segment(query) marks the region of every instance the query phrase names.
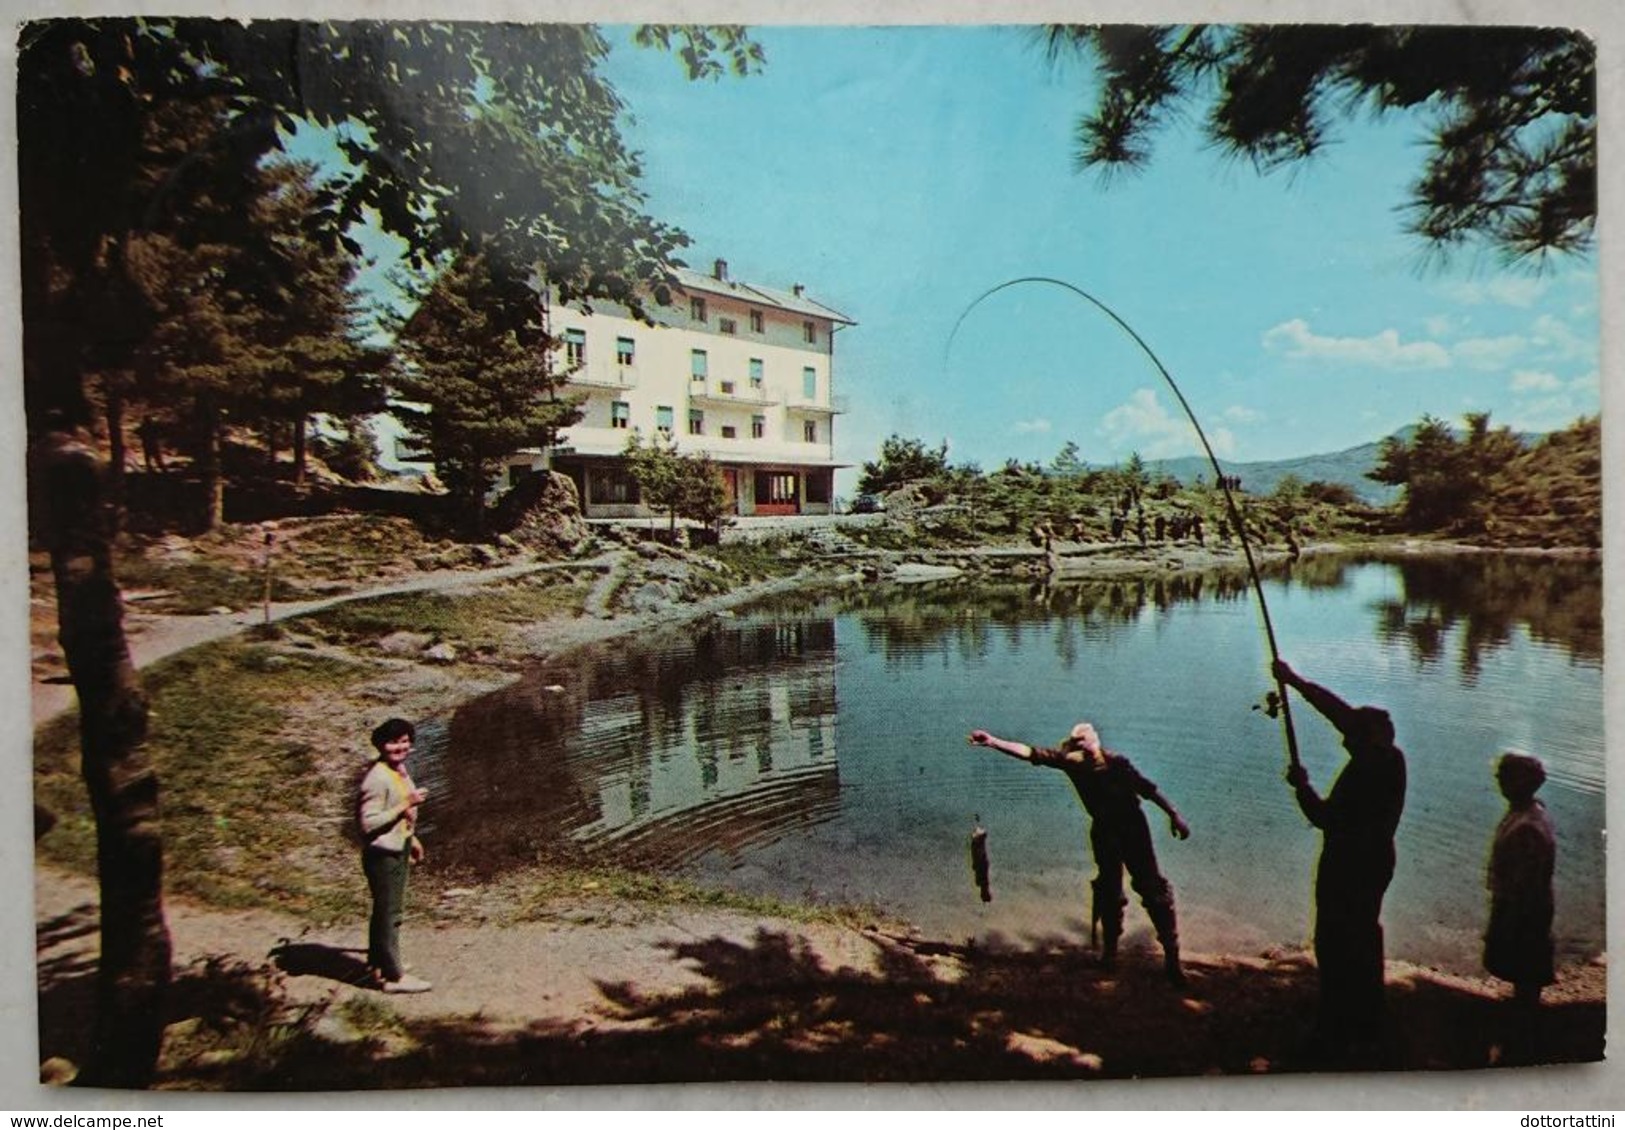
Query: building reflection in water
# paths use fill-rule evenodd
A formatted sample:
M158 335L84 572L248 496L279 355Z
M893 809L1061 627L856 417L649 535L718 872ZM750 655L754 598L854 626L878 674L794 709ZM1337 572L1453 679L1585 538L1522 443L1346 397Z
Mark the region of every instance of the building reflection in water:
M457 872L482 877L539 859L589 859L611 851L616 861L674 868L708 851L735 853L762 846L834 816L840 795L836 743L835 623L827 616L727 621L640 639L635 646L598 645L532 671L512 686L462 705L426 753L442 789L433 808L438 862Z

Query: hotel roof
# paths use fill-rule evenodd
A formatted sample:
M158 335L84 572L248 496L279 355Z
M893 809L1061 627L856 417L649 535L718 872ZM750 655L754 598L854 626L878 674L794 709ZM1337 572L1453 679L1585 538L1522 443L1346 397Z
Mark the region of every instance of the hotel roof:
M726 264L719 261L716 269L709 274L682 267L676 268L674 273L679 286L685 291L698 291L730 297L747 303L771 306L788 311L850 325L856 325L855 321L830 307L806 297L799 286L788 292L741 282L728 278Z

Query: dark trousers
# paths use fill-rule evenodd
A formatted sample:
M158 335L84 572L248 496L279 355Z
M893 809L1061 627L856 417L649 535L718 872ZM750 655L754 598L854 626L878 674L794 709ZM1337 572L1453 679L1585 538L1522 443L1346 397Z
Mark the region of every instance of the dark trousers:
M1164 948L1171 950L1178 947L1172 889L1158 867L1148 827L1142 815L1139 820L1124 822L1122 827L1103 827L1100 821L1092 822L1090 835L1097 871L1094 882L1095 914L1099 917L1108 949L1114 948L1122 930L1123 910L1123 870L1127 870L1134 890L1148 913Z
M1319 1027L1322 1038L1335 1042L1372 1040L1381 1037L1384 1019L1384 936L1380 922L1381 904L1392 873L1392 865L1378 862L1366 867L1321 867L1316 884L1316 916L1314 942L1320 989Z
M363 852L363 866L372 900L368 940L368 965L377 970L386 982L399 980L403 974L399 943L399 931L404 912L405 897L409 865L406 852L394 853L376 849L368 849Z

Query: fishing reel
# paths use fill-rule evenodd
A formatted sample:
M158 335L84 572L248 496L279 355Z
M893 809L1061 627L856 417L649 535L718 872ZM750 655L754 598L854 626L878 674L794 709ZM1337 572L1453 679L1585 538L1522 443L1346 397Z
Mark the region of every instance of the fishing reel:
M1253 704L1252 711L1262 711L1271 719L1276 719L1280 717L1283 705L1280 694L1275 690L1269 690L1261 702Z

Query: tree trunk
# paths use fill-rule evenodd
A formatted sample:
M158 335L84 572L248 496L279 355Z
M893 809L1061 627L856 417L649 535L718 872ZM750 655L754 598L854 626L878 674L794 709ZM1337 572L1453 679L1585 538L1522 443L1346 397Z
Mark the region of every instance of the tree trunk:
M296 487L304 487L306 479L307 437L307 416L303 411L296 413L293 423L294 430L292 439L294 470L294 483Z
M57 593L60 642L79 701L83 774L95 818L100 889L100 959L90 1061L78 1079L88 1085L132 1088L149 1086L155 1075L164 1026L165 1000L171 977L171 947L162 906L162 848L158 779L146 757L147 702L130 658L111 558L111 515L103 497L103 474L89 445L64 432L50 432L39 442L34 463L43 515L38 527L48 543Z
M200 448L199 469L204 497L201 519L203 532L211 531L222 525L224 484L221 462L222 430L220 413L212 397L204 396L198 402L198 421Z
M124 412L124 376L109 376L104 379L104 410L109 446L109 494L116 507L123 505L125 494L125 470L126 450L123 426Z

